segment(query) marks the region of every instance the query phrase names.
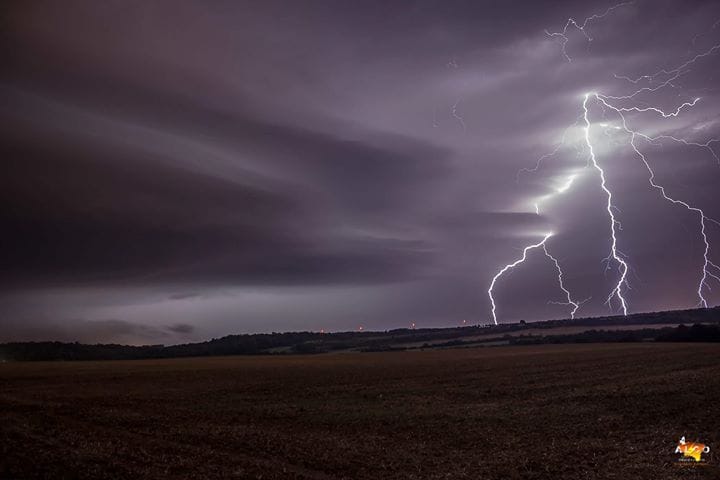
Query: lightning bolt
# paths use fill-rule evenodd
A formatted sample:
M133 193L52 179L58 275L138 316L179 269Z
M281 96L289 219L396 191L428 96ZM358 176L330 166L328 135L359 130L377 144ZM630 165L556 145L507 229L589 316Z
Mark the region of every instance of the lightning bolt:
M541 242L527 246L523 251L523 256L514 263L507 265L494 276L489 287L488 292L492 307L493 322L497 325L496 307L493 295L493 290L498 279L505 273L525 261L528 251L537 248L542 247L544 254L553 264L557 272L558 283L566 298L565 302L550 301L547 303L558 305L571 306L570 316L573 318L578 310L588 299L578 302L574 301L570 292L565 286L564 281L564 273L557 258L550 254L547 248L546 242L552 234L548 234ZM560 141L553 151L540 157L533 168L525 168L520 170L517 175L518 182L522 172L535 172L539 170L544 159L546 159L556 155L564 144L568 131L579 122L579 116L577 122L564 130ZM536 215L540 215L540 202L545 199L564 193L569 190L577 176L576 174L571 174L566 177L564 182L560 187L556 188L555 194L545 196L538 199L533 204Z
M595 91L584 94L581 108L582 112L575 122L563 131L560 141L552 151L538 158L534 167L521 169L516 176L519 182L520 174L538 172L544 161L559 154L561 147L565 145L568 131L582 123L584 149L588 152L588 166L597 172L600 186L605 195L605 209L609 218L610 242L610 252L606 260L606 271L610 269L611 262L615 262L619 276L605 303L609 305L617 299L624 315L628 314L628 304L625 294L630 288L627 277L630 269L624 254L618 249L619 237L622 226L617 217L620 211L614 202L613 194L607 182L606 173L597 156L591 132L593 125L590 116L590 103L602 108L604 119L609 111L614 112L620 120L620 126L612 126L607 123L599 123L609 139L609 129L622 131L629 136L628 144L647 171L649 185L659 192L662 199L697 216L699 236L704 245L702 266L697 287L698 305L707 308L709 304L704 295L704 289L710 290L710 279L720 282L720 266L710 260L711 248L707 229L710 223L720 227L720 222L708 216L701 208L669 194L665 186L658 182L654 169L637 143L639 139L651 144L660 144L664 141L705 149L720 165L720 158L712 146L720 141L715 139L699 142L669 134L649 135L629 126L626 114L653 114L665 119L677 117L684 111L695 106L702 99L698 98L682 102L673 109L667 110L655 105L627 103L637 101L638 95L654 93L666 88L678 88L674 82L691 71L691 67L700 60L720 51L720 44L716 44L672 69L663 69L651 74L634 77L613 74L617 78L637 86L635 91L626 95L609 95ZM586 300L580 302L574 301L563 280L563 272L557 259L548 252L546 242L550 237L549 233L541 242L525 247L521 258L501 269L493 278L488 293L491 301L493 321L497 324L496 307L493 296L493 290L497 281L503 274L524 262L530 249L542 248L546 256L556 267L560 287L568 302L548 302L572 307L571 318ZM545 32L548 36L559 39L563 56L569 62L573 61L566 52L568 28L573 27L580 31L590 43L592 38L586 29L590 21L605 17L614 10L634 2L624 2L609 8L605 12L587 17L581 24L570 17L561 32ZM563 185L556 189L557 194L563 193L571 187L576 175L568 175ZM534 201L535 214L540 215L540 202L544 197ZM720 25L719 21L714 24L711 30Z
M714 150L711 145L715 143L720 142L720 139L711 139L704 143L695 142L689 141L685 139L669 135L659 135L652 137L643 135L642 134L643 138L649 139L653 143L659 140L667 139L679 143L681 143L687 146L695 146L704 149L710 153L720 166L720 159Z
M456 120L462 129L463 133L467 133L467 127L464 118L459 110L459 105L462 101L462 97L457 97L454 103L449 108L450 117ZM445 64L445 68L449 69L458 70L460 66L454 56ZM432 127L437 129L440 125L440 122L437 117L437 108L434 108L433 113Z
M561 46L562 53L568 63L572 62L572 58L568 54L566 49L569 39L567 36L569 28L573 27L584 35L588 43L594 40L587 30L588 23L594 20L600 19L605 17L615 10L617 9L634 3L634 1L628 1L611 6L604 12L600 14L594 14L584 19L582 24L579 23L571 17L567 19L566 23L562 31L558 32L551 32L545 30L546 35L552 38L557 38Z
M565 287L563 279L564 275L558 260L547 251L547 246L544 242L542 246L545 255L554 265L557 271L558 281L560 288L566 296L566 302L562 302L550 301L549 303L557 305L564 305L573 307L570 313L571 318L574 319L577 311L586 300L578 303L573 300L570 291Z
M720 49L720 44L716 44L707 50L696 55L679 66L670 70L661 69L652 74L639 76L633 79L631 77L619 75L614 75L616 78L624 80L634 84L638 84L642 81L648 81L650 82L655 81L655 77L662 75L668 75L673 79L678 78L679 74L686 68L703 58L713 54ZM639 90L630 96L634 96L641 91Z
M710 260L710 245L707 232L706 222L710 222L720 225L716 220L708 217L702 209L692 205L683 200L670 196L664 186L657 183L655 172L646 157L639 148L636 142L637 138L643 139L650 143L660 140L669 140L689 146L704 147L720 164L720 160L711 145L719 140L712 139L704 143L694 142L670 135L664 135L650 136L630 127L624 113L631 112L641 113L652 112L666 118L678 116L683 109L695 106L702 99L696 98L689 102L683 102L675 110L665 111L658 107L651 106L641 107L633 106L627 107L614 105L613 101L632 100L640 94L647 92L655 92L672 85L672 81L689 72L689 68L699 60L715 53L720 50L720 44L716 44L671 70L660 70L650 75L645 75L633 79L616 75L616 78L623 78L634 84L644 81L652 82L660 75L668 75L667 79L655 87L642 87L627 95L619 96L604 95L596 92L592 94L604 109L613 110L619 117L622 125L621 129L630 136L629 144L635 155L639 158L649 174L648 181L651 187L659 191L662 198L674 205L678 205L698 215L700 237L704 245L702 269L697 289L698 305L707 308L709 303L703 294L703 288L710 288L708 282L710 278L720 282L720 277L712 271L720 273L720 268ZM586 95L584 105L587 119L587 106L588 95ZM586 126L589 130L589 119Z
M617 229L622 227L615 216L612 193L607 186L605 172L602 167L598 163L590 137L590 132L591 124L589 117L588 100L592 94L586 92L582 106L584 114L585 127L583 128L585 141L588 148L592 166L596 169L599 174L600 180L600 185L607 198L606 209L610 219L611 243L611 250L609 258L612 257L618 264L620 275L617 283L612 291L607 298L608 305L612 301L613 297L617 297L620 302L623 314L627 316L627 303L622 291L623 287L627 287L627 281L628 265L620 255L617 248Z
M548 302L554 304L572 306L570 314L572 319L583 302L577 302L573 300L570 292L565 286L563 280L564 274L559 262L554 256L550 254L547 248L546 242L553 234L548 232L541 241L524 247L522 255L519 259L503 267L493 278L487 292L491 302L494 325L498 325L496 311L497 309L493 293L496 283L503 275L526 261L529 252L534 249L542 249L544 254L553 264L557 271L559 287L565 295L567 301L563 302Z
M494 300L493 291L496 283L500 277L510 270L525 262L529 251L537 248L544 247L545 243L553 234L548 232L540 242L526 246L523 250L521 258L505 266L494 276L488 289L488 293L491 303L493 320L495 325L497 325L496 304Z
M694 36L692 40L692 45L695 45L698 39L703 36L709 34L709 33L720 25L720 19L719 19L714 22L714 24L705 32L700 33Z
M566 139L568 133L572 128L577 126L583 116L578 116L576 122L564 129L559 142L557 143L555 147L551 152L544 154L536 160L535 166L531 168L523 168L519 170L516 176L516 180L519 184L520 178L522 173L534 173L538 171L541 167L544 160L551 158L557 155L560 149L565 145Z
M640 150L636 143L636 138L641 138L652 144L657 138L666 136L651 137L629 127L627 121L621 110L607 103L606 99L596 95L596 98L606 107L615 111L619 116L621 120L622 130L630 136L629 144L638 158L639 158L649 174L648 181L651 187L659 191L663 199L675 205L679 205L699 216L700 236L704 244L702 272L697 291L699 301L697 305L707 309L708 303L703 294L703 288L711 288L708 284L708 279L712 278L720 282L720 277L712 273L712 268L720 272L720 268L709 259L710 247L706 229L706 222L712 222L720 227L720 222L707 216L702 209L691 205L685 201L669 196L665 187L656 182L656 175L652 167L646 157ZM682 139L675 139L682 142Z
M467 131L465 121L464 123L464 119L458 112L458 104L460 103L461 99L459 99L452 105L451 109L451 113L452 117L456 119L461 126L463 130L464 134Z

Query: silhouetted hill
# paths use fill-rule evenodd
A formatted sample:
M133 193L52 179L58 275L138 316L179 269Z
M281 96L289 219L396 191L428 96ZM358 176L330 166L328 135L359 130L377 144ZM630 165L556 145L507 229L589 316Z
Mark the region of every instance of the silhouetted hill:
M47 342L19 342L0 344L0 360L10 361L69 360L110 360L235 355L260 355L302 353L317 353L346 350L369 351L386 351L425 348L445 348L478 345L614 342L656 341L709 342L720 342L720 308L645 313L626 316L597 317L536 322L450 328L401 329L378 332L338 332L334 333L302 332L232 335L203 342L168 346L160 345L134 346L111 344L90 345L77 343ZM638 328L630 330L624 327L652 325L656 328ZM579 327L602 327L602 329L585 329ZM657 325L673 325L666 328Z

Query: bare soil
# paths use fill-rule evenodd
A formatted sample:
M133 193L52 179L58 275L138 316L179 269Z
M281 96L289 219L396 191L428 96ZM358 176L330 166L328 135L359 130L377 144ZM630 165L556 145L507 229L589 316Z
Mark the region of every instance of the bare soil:
M0 363L0 478L23 479L389 479L633 479L720 478L720 377L720 344L592 344L458 349L384 353L352 353L303 356L226 357L144 361ZM674 450L681 435L712 447L703 466L681 466Z

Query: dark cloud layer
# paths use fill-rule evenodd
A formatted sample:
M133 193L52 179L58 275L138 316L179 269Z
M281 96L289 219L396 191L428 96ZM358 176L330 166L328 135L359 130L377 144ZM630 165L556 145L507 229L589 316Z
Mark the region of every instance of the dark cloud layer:
M549 246L564 266L566 283L576 299L589 299L580 314L607 314L604 301L615 279L601 262L608 252L608 226L603 194L575 128L568 130L566 143L535 172L516 174L556 147L565 129L579 118L583 93L597 90L626 96L634 86L616 75L637 76L675 67L720 42L720 9L714 1L635 1L588 25L591 42L575 29L568 32L567 63L558 44L544 32L561 30L570 16L580 19L611 7L609 2L496 2L419 0L411 2L280 1L214 2L11 2L3 5L0 26L0 146L4 175L0 176L0 216L5 232L0 238L0 339L79 339L84 341L175 342L239 332L303 329L391 328L410 324L445 325L489 321L487 287L496 270L517 258L522 248L553 231ZM632 265L631 311L693 306L702 251L696 215L660 200L624 137L599 126L618 119L592 106L593 133L622 217L621 248ZM640 101L673 109L680 102L703 98L696 107L673 119L639 114L631 119L651 135L677 135L701 143L720 135L717 84L720 52L701 58L669 86L643 96ZM707 149L664 142L644 147L668 191L720 218L719 168ZM562 300L551 265L540 255L502 279L496 294L501 321L566 317L568 308L547 302ZM710 223L708 237L720 249L720 230ZM707 298L715 304L720 298L708 289ZM572 174L572 188L562 188Z

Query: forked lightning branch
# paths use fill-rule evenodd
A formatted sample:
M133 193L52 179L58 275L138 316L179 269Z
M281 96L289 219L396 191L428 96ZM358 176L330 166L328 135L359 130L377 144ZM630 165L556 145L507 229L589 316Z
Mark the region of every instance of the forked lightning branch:
M607 215L608 248L605 271L615 272L614 285L605 297L607 305L627 315L631 307L628 293L630 289L628 278L631 266L628 257L620 248L622 227L619 209L597 148L601 140L597 132L602 131L607 139L610 133L622 134L625 143L647 172L647 181L663 200L694 215L697 220L697 235L703 246L702 259L699 263L696 288L697 306L706 308L710 305L705 293L711 288L710 282L720 282L720 266L712 261L711 235L720 233L720 222L708 216L702 208L672 194L657 179L651 161L644 152L644 147L671 142L686 148L701 148L720 165L720 159L715 149L720 140L714 139L699 142L667 133L651 135L634 125L637 116L650 115L662 120L678 117L701 102L703 98L693 98L668 109L639 100L641 94L658 92L668 88L676 88L675 81L691 72L697 62L705 61L720 50L720 42L691 57L673 69L663 69L636 78L620 75L614 76L632 85L631 93L624 95L610 95L595 91L586 92L578 98L578 116L575 122L563 132L559 143L554 149L537 160L534 167L522 169L519 173L531 174L542 168L543 162L558 155L568 140L568 132L574 127L580 127L582 148L588 165L594 172L605 199L602 207ZM554 234L548 231L541 240L525 247L518 259L502 267L493 277L487 292L489 297L493 323L498 324L497 304L494 294L502 277L526 261L529 255L541 250L556 269L558 288L566 300L549 302L568 306L571 319L587 300L579 301L572 295L559 260L548 252L548 244ZM545 33L551 38L559 41L562 55L567 62L573 61L567 50L569 30L574 28L582 34L588 43L594 40L587 29L591 22L604 18L621 8L630 6L634 2L625 2L616 5L599 14L594 14L580 22L569 17L562 31ZM569 192L578 173L571 173L562 180L562 185L550 197ZM592 109L602 109L604 122L593 121ZM548 199L547 195L533 202L534 211L539 215L542 203ZM711 233L711 227L717 230Z

